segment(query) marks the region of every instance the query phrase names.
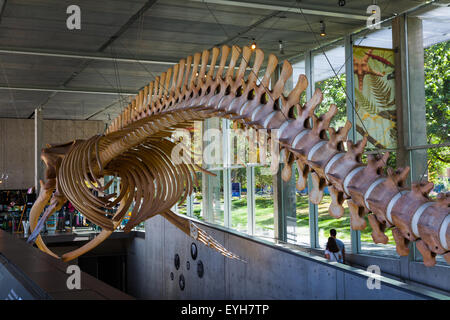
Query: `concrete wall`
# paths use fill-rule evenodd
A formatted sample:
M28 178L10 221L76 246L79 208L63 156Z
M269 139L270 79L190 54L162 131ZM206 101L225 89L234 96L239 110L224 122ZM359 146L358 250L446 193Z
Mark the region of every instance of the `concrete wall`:
M393 257L375 255L346 253L346 263L351 266L361 269L366 269L371 265L376 265L380 267L382 275L403 282L419 286L423 286L444 292L450 292L450 266L446 264L437 264L431 268L427 267L420 261L403 261L399 258ZM296 246L286 245L286 247L290 248L294 247L300 251L320 256L324 256L324 249L310 248Z
M404 282L431 287L443 291L450 292L450 268L448 265L438 264L431 268L425 266L421 261L408 261L404 263L398 258L383 257L360 254L347 254L347 259L351 265L366 267L370 265L379 265L384 275L385 275Z
M10 178L0 185L0 190L11 189L27 189L34 186L34 119L6 119L2 118L0 121L0 172L7 172ZM63 120L44 120L43 144L56 144L68 142L75 139L84 139L103 132L105 127L103 121L85 121Z
M157 216L147 221L145 238L134 238L128 249L128 292L135 297L145 299L332 299L421 299L442 297L437 294L381 276L381 290L369 290L366 285L368 273L362 270L343 265L328 262L323 258L305 253L291 251L227 231L218 227L199 225L228 249L243 258L246 262L231 260L187 236L161 217ZM190 254L190 246L194 241L198 248L198 258L194 261ZM197 263L201 260L204 266L204 275L201 279L197 274ZM177 271L174 265L175 253L180 256L180 267ZM185 288L181 291L178 280L182 274L185 279ZM174 280L170 279L173 272ZM187 265L188 261L190 265L189 271Z

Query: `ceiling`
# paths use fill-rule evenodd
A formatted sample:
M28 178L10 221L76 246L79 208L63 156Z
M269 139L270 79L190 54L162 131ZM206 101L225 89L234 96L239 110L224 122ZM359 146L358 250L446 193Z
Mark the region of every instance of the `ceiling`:
M275 53L282 58L297 56L321 43L329 42L365 26L366 9L374 0L347 0L345 7L338 7L338 0L281 0L277 1L179 0L116 0L76 1L81 10L81 30L70 30L66 27L67 7L75 1L51 0L0 0L0 117L32 118L36 107L42 106L44 119L73 119L106 120L114 118L127 103L129 97L174 63L189 55L222 44L244 46L254 41L267 53ZM426 2L415 0L378 0L383 19L417 6ZM327 37L317 37L321 27L320 20L325 22ZM284 56L279 53L279 40L284 45ZM125 62L121 58L133 60Z

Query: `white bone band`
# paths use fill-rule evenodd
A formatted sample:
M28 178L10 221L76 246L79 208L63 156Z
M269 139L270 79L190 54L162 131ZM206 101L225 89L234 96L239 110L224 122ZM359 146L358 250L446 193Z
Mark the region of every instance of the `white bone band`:
M441 245L444 249L449 250L447 241L446 237L446 233L449 225L450 223L450 215L447 215L442 224L440 228L439 237L440 235L440 241Z
M252 113L251 117L251 121L255 121L255 118L257 114L258 113L260 108L261 108L262 104L258 105Z
M328 142L326 141L323 141L319 142L312 147L308 154L308 158L307 156L308 161L311 161L312 159L312 158L317 150L325 144Z
M420 218L423 213L429 206L433 205L433 202L428 202L423 204L416 210L416 211L413 216L411 223L411 228L413 233L416 237L420 237L420 235L418 229L418 222Z
M218 110L221 106L222 101L224 100L226 96L222 96L224 97L220 98L218 104L217 105Z
M273 111L264 122L263 126L266 127L268 126L268 124L270 121L275 115L277 111Z
M312 130L309 129L305 129L299 133L295 138L292 144L292 147L295 148L296 144L307 134Z
M324 171L325 175L327 178L328 180L328 176L327 175L329 171L330 170L332 165L338 160L346 154L344 153L337 153L330 159L326 166Z
M402 191L398 193L390 200L390 201L387 207L386 217L388 221L392 224L393 224L392 217L392 210L396 203L401 197L403 195L409 192L407 191Z
M348 185L355 175L360 171L364 169L365 168L361 166L361 167L354 168L346 177L343 184L344 190L347 195L350 195L348 189L347 190Z
M286 121L286 123L285 121L279 129L278 132L278 138L279 140L281 136L286 127L290 124L291 121Z
M386 180L386 178L380 178L378 179L372 183L366 192L364 196L364 200L366 207L370 210L371 210L367 202L367 200L372 192L375 188L378 185Z
M245 111L247 104L252 100L248 100L248 101L244 103L239 111L239 115L243 115L244 109Z

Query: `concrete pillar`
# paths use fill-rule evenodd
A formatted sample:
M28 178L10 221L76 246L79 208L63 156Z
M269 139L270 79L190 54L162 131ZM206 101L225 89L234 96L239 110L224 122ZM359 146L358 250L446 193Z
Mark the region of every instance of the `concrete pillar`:
M295 239L297 225L296 210L296 191L295 168L293 165L292 170L292 175L289 181L285 182L281 179L283 191L282 195L282 199L284 206L285 225L286 241ZM285 85L284 95L286 96L293 90L294 86L294 80L297 81L297 79L295 79L291 76L288 80ZM280 166L279 174L281 178L281 173L284 166L284 164ZM280 162L283 160L280 158Z
M409 150L409 147L427 144L426 127L426 119L424 79L424 55L422 22L419 18L409 17L402 15L393 20L392 24L393 46L395 53L395 68L397 119L398 142L397 149L397 166L400 167L410 166L411 169L408 183L419 181L425 171L424 181L426 180L427 154L426 150Z
M309 216L310 238L310 246L313 248L319 248L318 219L318 206L308 201L309 205ZM315 89L314 72L313 73L314 68L313 53L309 50L305 55L305 73L308 80L309 84L306 90L306 94L307 100L310 100L313 94ZM310 174L307 182L308 192L312 189L312 182Z
M280 164L277 174L273 176L273 188L274 210L274 237L279 240L287 242L288 238L288 226L291 232L295 232L296 220L296 198L295 176L294 172L290 181L284 182L281 177L281 174L284 164Z
M282 181L283 193L283 202L285 206L284 211L285 211L286 231L286 236L287 240L293 240L295 239L297 223L296 212L296 191L295 168L293 168L293 172L290 180L287 182Z
M282 157L280 157L280 163L278 171L273 177L273 188L274 210L274 237L279 240L287 242L288 238L288 227L295 233L296 219L295 174L293 174L291 180L287 182L284 182L281 177L281 173L284 166L282 162ZM278 79L281 70L280 65L279 64L272 78L272 89ZM284 94L287 95L293 88L292 76L285 85L285 90Z
M43 147L43 123L42 110L39 106L39 108L35 109L35 113L34 126L35 130L34 135L35 165L35 182L36 194L39 194L40 188L40 182L44 177L44 164L41 158L41 151Z
M409 166L411 170L409 176L408 183L418 182L423 177L423 181L427 181L427 154L426 150L410 150L409 147L427 144L426 131L426 117L424 79L424 54L422 21L418 18L408 17L404 14L393 20L392 25L393 47L395 51L395 68L397 119L397 167L404 167ZM416 255L421 254L416 250L414 245L410 244L410 255L407 257L401 257L401 276L405 279L409 279L409 262L416 259Z
M283 182L281 178L281 173L282 166L281 164L277 174L273 175L273 190L274 212L274 238L282 241L286 242L287 238L286 227L286 221L285 206L283 202Z

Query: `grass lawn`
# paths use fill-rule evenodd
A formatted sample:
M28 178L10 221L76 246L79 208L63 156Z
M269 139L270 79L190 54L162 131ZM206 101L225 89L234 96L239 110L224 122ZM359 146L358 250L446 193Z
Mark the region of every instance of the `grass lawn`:
M328 195L325 195L322 201L318 206L319 214L318 220L319 224L319 232L324 237L328 237L330 229L335 228L340 239L350 241L351 237L350 232L350 221L349 210L345 202L344 206L345 212L343 217L339 219L334 218L328 214L328 208L332 198ZM255 223L257 228L273 229L274 219L273 213L274 209L272 196L255 196L256 212L256 219ZM241 225L246 225L247 221L247 200L245 196L240 199L233 198L232 203L232 228ZM299 227L309 228L309 208L307 196L297 195L296 209L297 225ZM366 242L373 242L371 235L372 230L366 216L367 228L361 234L361 241ZM389 239L389 244L395 245L390 229L386 233Z

